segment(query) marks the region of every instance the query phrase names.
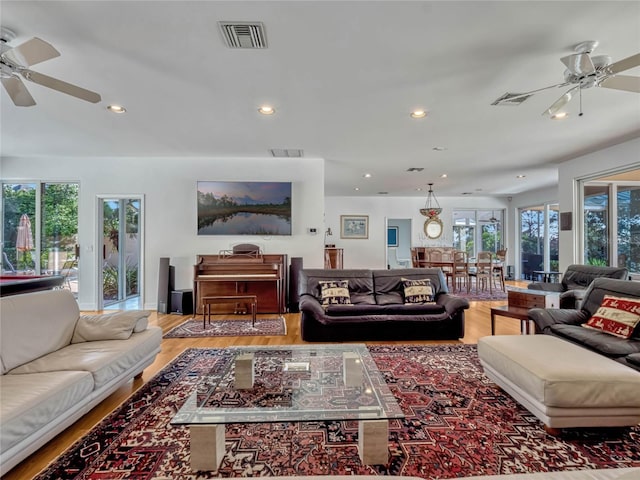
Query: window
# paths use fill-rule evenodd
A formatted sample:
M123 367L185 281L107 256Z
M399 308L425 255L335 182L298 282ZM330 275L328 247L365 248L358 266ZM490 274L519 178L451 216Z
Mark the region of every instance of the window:
M640 183L633 181L593 181L583 183L583 256L585 264L605 266L624 266L632 273L640 273Z
M31 182L27 183L2 183L2 270L8 272L32 272L36 274L69 274L70 262L74 262L77 255L78 203L79 185L75 183L60 183ZM66 285L77 293L77 282L67 282Z
M527 279L534 279L533 271L557 271L559 265L558 261L559 245L558 227L559 213L557 204L546 204L520 209L520 247L521 277Z
M488 251L495 252L503 248L503 226L504 210L454 210L453 215L453 247L458 250L466 251L470 257L475 257L478 251Z

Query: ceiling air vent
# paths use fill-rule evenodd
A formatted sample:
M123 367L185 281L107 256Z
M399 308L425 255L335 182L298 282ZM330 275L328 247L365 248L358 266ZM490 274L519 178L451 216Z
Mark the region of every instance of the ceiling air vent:
M507 92L493 102L491 105L519 105L532 96L532 94L514 93Z
M411 167L407 169L407 172L420 172L424 170L424 168L422 167Z
M252 48L256 49L267 48L267 44L265 32L262 22L219 22L219 26L226 44L229 48Z
M303 149L270 149L269 151L273 157L297 158L304 157Z

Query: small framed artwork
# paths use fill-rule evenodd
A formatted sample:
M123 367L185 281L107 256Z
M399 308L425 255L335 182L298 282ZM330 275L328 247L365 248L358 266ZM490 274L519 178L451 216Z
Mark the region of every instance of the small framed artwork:
M392 227L388 227L387 234L387 246L392 247L397 247L398 245L398 227L396 226L390 226Z
M341 239L368 239L368 216L364 215L341 215L340 219L341 231Z

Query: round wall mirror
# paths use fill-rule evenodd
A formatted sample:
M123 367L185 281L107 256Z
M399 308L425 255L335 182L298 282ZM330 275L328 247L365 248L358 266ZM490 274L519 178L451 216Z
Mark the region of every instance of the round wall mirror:
M441 220L437 217L433 217L425 221L424 226L424 231L426 236L431 239L436 239L440 237L443 232L443 224Z

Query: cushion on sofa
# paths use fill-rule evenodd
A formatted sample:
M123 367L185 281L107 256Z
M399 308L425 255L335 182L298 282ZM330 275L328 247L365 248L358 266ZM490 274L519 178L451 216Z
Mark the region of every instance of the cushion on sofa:
M433 288L429 279L423 279L417 280L402 278L404 299L404 304L415 304L432 303L434 299L434 293Z
M79 314L78 305L70 290L49 290L38 292L4 297L0 298L0 332L0 348L3 374L12 369L70 344Z
M549 327L550 332L555 335L565 338L610 357L618 357L640 352L640 340L620 338L603 332L584 328L580 325L554 324Z
M80 315L75 328L71 343L79 343L89 341L112 340L124 340L128 339L136 328L140 331L144 330L150 312L141 310L115 312L106 314ZM140 322L141 326L137 327Z
M337 280L333 281L319 281L320 288L321 304L326 307L330 305L344 305L351 304L348 284L348 280Z
M601 331L612 335L626 339L631 337L636 327L640 322L640 300L629 298L605 295L600 307L596 312L586 323L581 326Z
M142 332L134 334L126 340L110 340L76 343L42 357L19 367L9 372L8 375L14 375L32 373L77 370L91 372L97 390L114 378L132 367L144 358L158 350L162 335L160 327L153 327Z
M56 372L37 373L26 375L3 375L0 379L0 422L2 429L0 451L5 452L10 448L81 401L93 391L94 384L91 374L85 371L58 371Z

